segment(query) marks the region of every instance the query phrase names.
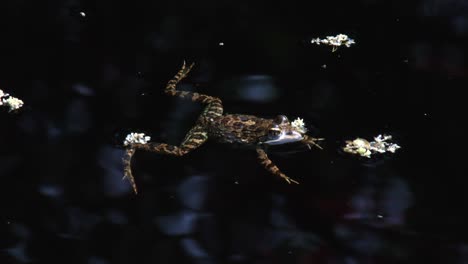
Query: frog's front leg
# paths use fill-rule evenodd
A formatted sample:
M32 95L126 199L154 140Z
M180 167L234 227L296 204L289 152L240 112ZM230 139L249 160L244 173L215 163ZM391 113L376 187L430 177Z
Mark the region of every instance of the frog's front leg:
M282 178L288 182L290 185L290 183L294 183L298 184L300 183L290 178L280 171L278 167L275 165L273 163L269 158L267 154L263 148L258 147L256 150L258 155L258 157L261 163L265 168L266 169L273 174Z
M131 170L131 160L134 154L137 149L164 154L179 156L182 156L195 149L201 145L206 141L208 137L206 132L202 126L197 125L190 130L183 141L179 146L175 146L164 143L159 143L149 142L145 144L131 144L126 150L126 154L124 158L124 178L128 178L130 182L135 193L137 193L137 189L134 177Z
M310 137L306 135L304 135L304 137L302 141L301 142L306 145L307 145L308 148L311 149L311 145L312 145L320 149L324 149L316 142L321 141L325 140L323 139L325 138L316 138Z

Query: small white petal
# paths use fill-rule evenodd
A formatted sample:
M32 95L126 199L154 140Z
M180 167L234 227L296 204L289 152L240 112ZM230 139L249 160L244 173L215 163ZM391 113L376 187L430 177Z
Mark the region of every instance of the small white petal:
M150 137L145 135L144 133L131 133L126 136L126 137L123 144L126 146L132 144L146 144L150 139Z
M342 46L350 47L351 45L355 43L353 39L349 38L347 35L343 34L339 34L336 36L328 36L324 39L317 38L311 40L311 43L315 43L319 45L320 43L333 46L333 51L335 51L337 47Z
M3 99L3 103L9 107L10 108L9 111L12 111L21 108L23 105L24 104L23 101L17 98L13 97L10 97L6 99Z

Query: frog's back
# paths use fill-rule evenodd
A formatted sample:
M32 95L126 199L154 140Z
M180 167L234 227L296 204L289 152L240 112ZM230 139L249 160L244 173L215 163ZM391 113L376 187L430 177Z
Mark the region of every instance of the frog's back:
M272 120L257 117L253 115L227 114L213 119L208 125L208 129L209 137L223 143L227 143L245 145L255 145L268 134L268 128L272 125Z

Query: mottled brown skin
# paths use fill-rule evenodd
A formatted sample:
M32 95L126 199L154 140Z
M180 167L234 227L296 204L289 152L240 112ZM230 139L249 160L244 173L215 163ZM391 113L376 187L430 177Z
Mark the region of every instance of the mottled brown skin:
M230 114L214 118L211 122L208 122L206 126L209 138L212 138L221 143L225 143L234 144L242 146L255 147L260 143L261 143L263 138L267 137L270 128L274 120L261 118L251 115Z
M285 116L279 116L274 119L266 119L251 115L233 114L223 115L223 108L221 99L202 94L185 91L176 90L176 86L190 71L194 64L187 67L184 61L183 66L173 79L169 81L165 89L166 94L190 99L195 102L200 102L207 105L193 127L187 134L182 143L178 146L169 145L164 143L157 143L151 142L144 144L132 144L126 148L126 155L124 159L124 170L125 178L129 179L132 185L134 192L137 193L136 185L131 170L131 159L137 149L178 156L184 155L203 144L209 138L216 140L217 142L237 145L256 149L260 163L269 171L273 174L278 176L290 183L294 183L298 184L298 182L288 177L279 170L269 158L266 152L266 147L271 144L282 144L290 142L298 141L310 147L312 145L319 147L316 142L323 139L313 138L305 135L305 131L298 133ZM279 134L286 138L296 136L295 141L280 139Z

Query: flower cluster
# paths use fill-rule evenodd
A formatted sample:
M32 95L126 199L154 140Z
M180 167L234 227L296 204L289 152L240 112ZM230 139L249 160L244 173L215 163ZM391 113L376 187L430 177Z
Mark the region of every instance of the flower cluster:
M291 126L297 130L302 133L306 133L307 129L306 130L305 124L303 120L304 119L298 118L294 120L291 124Z
M379 135L376 137L374 137L374 141L370 143L370 147L371 151L382 153L388 152L395 153L396 149L402 148L398 145L393 143L388 143L387 140L391 140L393 136L387 135Z
M131 133L126 136L126 137L123 144L125 145L123 146L127 146L131 144L146 144L151 139L150 136L147 136L143 133Z
M1 89L0 92L0 106L4 105L8 107L9 107L9 112L16 110L22 107L24 103L23 101L17 98L11 96L7 93L4 93Z
M324 39L316 38L311 40L312 45L314 43L318 45L323 44L333 46L333 50L331 51L336 51L339 46L343 46L349 47L353 44L355 44L355 41L344 34L339 34L335 36L328 36Z
M345 152L358 155L365 157L370 158L372 154L377 153L384 153L389 152L394 153L398 149L402 147L394 143L390 143L387 141L392 139L392 136L388 135L379 135L373 139L375 140L370 142L365 139L361 138L357 138L351 141L346 141L346 146L342 148Z

